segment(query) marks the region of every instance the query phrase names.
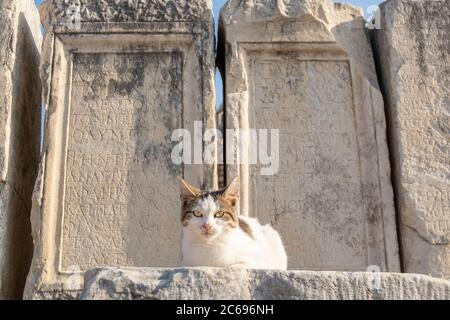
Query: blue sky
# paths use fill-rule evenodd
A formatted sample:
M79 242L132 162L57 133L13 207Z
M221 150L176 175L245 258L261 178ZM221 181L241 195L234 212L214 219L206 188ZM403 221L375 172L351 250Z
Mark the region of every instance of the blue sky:
M367 8L372 5L376 5L383 1L379 0L341 0L335 2L341 2L354 4L359 6L363 8L365 13L366 11L367 13ZM222 93L222 79L221 81L220 76L217 72L216 81L217 95L217 99L219 105L223 98ZM214 6L214 16L216 20L216 25L217 23L217 19L219 15L220 8L225 4L227 0L213 0ZM36 4L39 5L42 1L43 0L35 0Z

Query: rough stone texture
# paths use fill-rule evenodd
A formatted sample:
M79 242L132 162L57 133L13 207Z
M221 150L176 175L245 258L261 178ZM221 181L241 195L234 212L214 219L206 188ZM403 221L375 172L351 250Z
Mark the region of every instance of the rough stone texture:
M361 9L352 6L323 0L280 0L246 1L230 0L222 10L220 19L219 54L225 57L220 66L224 70L226 85L225 102L226 128L280 129L280 171L275 175L262 176L260 172L261 165L227 165L227 179L241 175L241 214L255 216L263 223L270 223L281 233L287 248L290 269L365 271L369 265L375 265L384 271L396 272L400 270L395 215L386 137L384 106L382 96L379 90L369 38L366 34ZM243 146L240 156L244 158L250 145L246 139L235 139L235 144Z
M448 0L424 1L391 0L381 4L381 29L373 31L373 43L386 100L395 186L397 198L397 209L399 216L403 266L404 272L423 273L439 277L450 278L450 81L449 45L450 9Z
M280 299L323 300L327 299L336 300L392 300L405 299L418 300L439 299L446 300L450 299L450 281L422 275L389 273L354 273L332 272L292 271L232 270L203 268L198 269L99 269L90 271L86 274L85 287L80 299L95 300L120 299L124 300L139 299L181 300L230 299L240 300L259 299L275 300Z
M75 296L81 288L84 271L99 266L130 267L177 267L181 260L181 234L179 194L179 178L183 176L197 185L211 187L218 183L214 165L176 165L171 159L172 148L179 142L171 142L171 134L176 129L186 128L193 134L195 121L199 121L200 129L215 128L214 82L214 38L211 0L179 1L73 1L51 0L43 5L41 14L46 31L41 68L44 87L44 103L48 112L41 170L34 194L32 221L35 253L25 292L25 298L39 298L51 296L60 290L67 297Z
M21 297L32 254L32 243L29 216L31 208L31 195L38 168L40 147L40 96L39 63L41 40L39 14L32 0L2 0L0 6L0 299L15 299Z

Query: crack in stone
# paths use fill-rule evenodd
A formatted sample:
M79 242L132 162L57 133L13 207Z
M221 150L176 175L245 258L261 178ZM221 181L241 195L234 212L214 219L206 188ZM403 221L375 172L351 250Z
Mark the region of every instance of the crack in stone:
M402 221L401 220L401 225L409 229L410 230L414 231L422 240L432 245L437 246L448 246L450 243L436 243L427 239L414 227L407 224Z

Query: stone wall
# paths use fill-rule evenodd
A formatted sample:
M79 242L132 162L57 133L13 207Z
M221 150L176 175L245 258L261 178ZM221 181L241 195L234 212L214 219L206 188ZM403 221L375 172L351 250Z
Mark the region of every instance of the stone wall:
M39 14L32 0L2 0L0 7L0 299L21 297L33 250L30 223L31 195L38 168L40 148L40 113L41 87L39 77L39 63L41 40Z
M448 0L423 1L389 0L382 4L369 33L360 8L324 0L229 0L220 13L218 51L215 57L212 0L98 1L47 0L40 9L45 31L39 78L40 24L34 1L3 0L0 12L0 298L21 298L26 278L25 298L142 299L195 299L214 298L257 299L449 299L450 259L450 121L448 35L450 27ZM201 188L215 188L237 176L241 177L240 213L271 224L281 233L288 252L289 268L309 271L280 271L193 269L177 269L181 259L181 233L178 179L182 177ZM249 135L234 135L211 143L202 140L205 131L216 128L250 130L277 130L278 137L262 146ZM214 87L215 58L225 80L223 112L216 114ZM258 147L257 157L278 143L279 151L274 168L260 161L250 165L253 148ZM182 142L192 148L192 159L174 160L186 130L192 140ZM45 134L40 157L41 95L45 112ZM386 273L361 273L369 269ZM391 273L399 271L426 275Z
M393 179L396 192L396 202L400 231L403 271L428 274L439 277L450 278L450 73L449 52L450 8L447 1L420 1L390 0L381 6L381 21L380 30L373 30L373 44L379 70L380 82L383 87L389 124L390 148L394 172Z

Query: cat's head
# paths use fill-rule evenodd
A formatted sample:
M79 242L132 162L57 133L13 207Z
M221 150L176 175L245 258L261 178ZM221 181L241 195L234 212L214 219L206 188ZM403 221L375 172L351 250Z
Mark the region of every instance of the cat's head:
M239 179L236 178L226 187L220 190L214 191L203 191L190 185L182 179L180 183L181 192L182 210L181 218L184 229L192 236L209 241L214 239L225 233L231 229L239 226L237 205L239 196Z

